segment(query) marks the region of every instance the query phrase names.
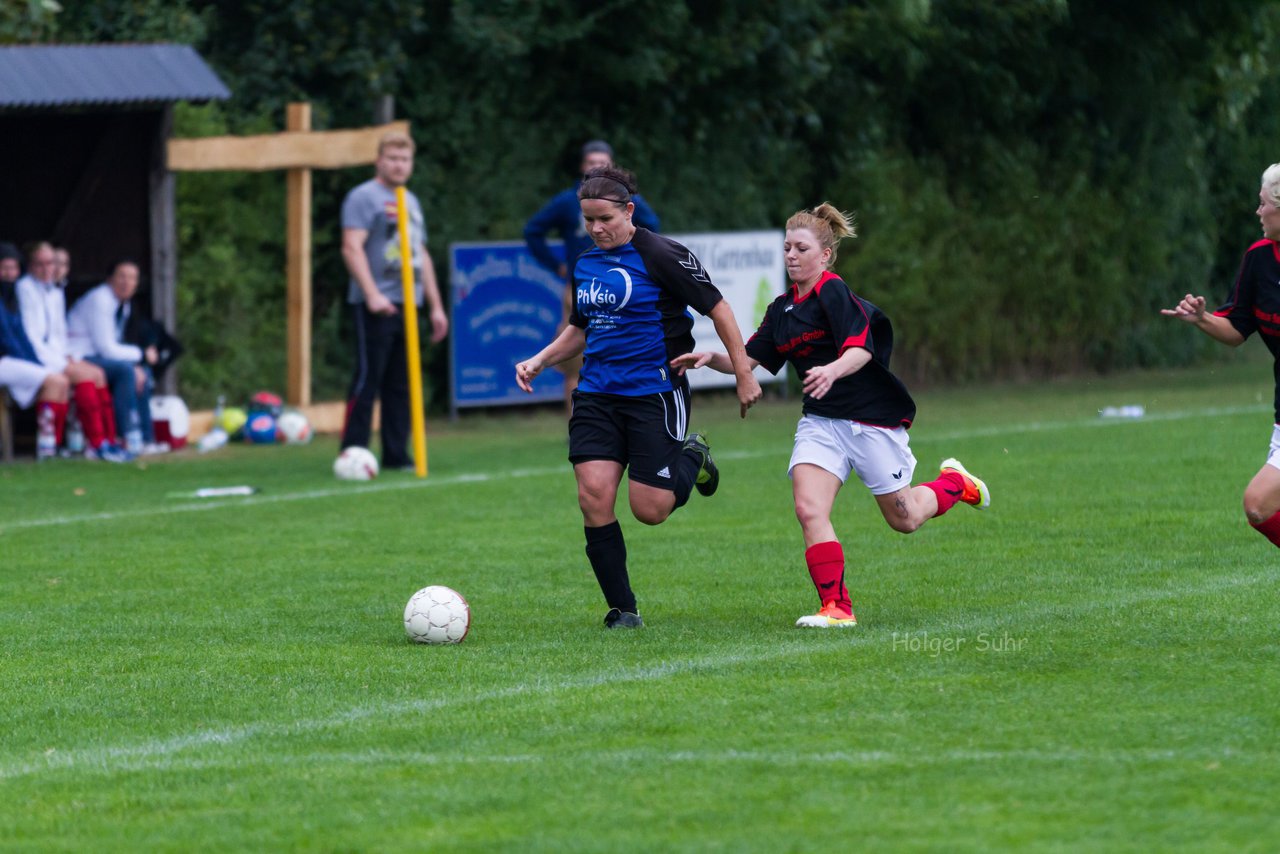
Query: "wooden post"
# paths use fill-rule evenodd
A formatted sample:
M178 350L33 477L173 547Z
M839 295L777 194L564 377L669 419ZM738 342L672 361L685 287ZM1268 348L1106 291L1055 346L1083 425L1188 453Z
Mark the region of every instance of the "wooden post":
M159 118L152 159L149 186L150 235L151 257L150 262L152 318L180 340L176 302L177 246L176 223L176 184L174 174L166 168L166 151L173 124L173 106L169 105L164 108ZM159 385L159 391L168 394L177 394L178 365L171 365Z
M342 168L375 163L378 140L389 131L409 133L409 122L401 121L382 126L348 130L310 131L311 116L309 103L290 103L286 111L286 132L243 137L229 136L167 140L167 167L169 171L287 170L287 230L286 253L287 305L287 401L294 406L306 406L311 400L311 319L312 309L311 234L312 170ZM166 175L168 198L172 199L173 175Z
M292 168L287 171L287 246L286 250L287 310L287 400L291 405L304 406L311 403L311 325L312 303L311 237L312 181L311 170L307 168ZM309 103L288 103L286 129L291 132L311 130L311 108Z

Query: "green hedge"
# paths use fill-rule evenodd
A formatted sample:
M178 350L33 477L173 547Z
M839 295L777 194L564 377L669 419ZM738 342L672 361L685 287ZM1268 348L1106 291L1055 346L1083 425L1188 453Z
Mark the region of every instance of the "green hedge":
M779 227L790 212L826 199L857 213L861 237L841 253L840 272L893 317L901 339L895 363L914 383L1185 364L1216 351L1157 310L1186 292L1225 294L1241 252L1258 234L1252 213L1260 170L1280 157L1279 7L1273 2L1194 4L1052 0L839 3L714 0L688 5L650 0L597 4L552 0L304 2L114 0L68 5L54 28L63 40L135 40L137 31L194 42L236 94L226 105L179 109L180 136L278 130L288 100L310 100L317 128L367 125L376 95L392 93L420 143L413 188L423 200L441 280L450 241L517 238L528 214L573 177L577 146L589 137L607 136L671 231ZM284 384L283 176L215 174L179 177L181 325L191 352L183 367L184 389L194 403ZM367 170L315 173L315 396L341 397L349 361L337 219L342 196ZM434 405L445 401L443 347L429 353Z

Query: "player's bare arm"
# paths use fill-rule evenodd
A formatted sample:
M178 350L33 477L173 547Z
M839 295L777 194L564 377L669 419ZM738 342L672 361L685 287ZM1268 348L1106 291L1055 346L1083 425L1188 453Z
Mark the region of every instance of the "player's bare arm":
M419 252L422 259L421 270L424 296L431 326L431 339L432 343L438 343L445 338L448 332L448 319L444 310L432 259L423 244L419 244Z
M368 237L368 230L353 228L344 228L342 240L342 256L347 269L361 290L368 310L373 314L393 315L397 313L395 305L380 292L374 279L365 252L365 244Z
M1217 316L1207 311L1205 297L1186 294L1174 309L1161 309L1162 315L1178 318L1197 327L1214 339L1230 346L1240 346L1246 339L1230 322L1227 318Z
M752 372L754 366L747 355L737 322L728 301L722 299L711 311L709 315L713 322L719 338L724 345L736 379L737 393L740 403L740 416L745 419L748 409L762 398L762 391L758 381Z
M726 353L710 351L700 351L680 355L671 360L670 365L677 370L677 375L682 375L688 370L692 370L704 367L708 367L720 373L729 374L734 374L734 366ZM759 363L748 356L748 364L753 370Z
M532 381L544 368L559 364L582 353L585 348L586 340L585 330L570 324L546 347L535 356L516 365L516 384L527 393L532 393Z
M803 391L815 399L822 399L838 379L855 373L871 361L872 355L869 351L861 347L851 347L832 363L811 368L806 374L803 384Z

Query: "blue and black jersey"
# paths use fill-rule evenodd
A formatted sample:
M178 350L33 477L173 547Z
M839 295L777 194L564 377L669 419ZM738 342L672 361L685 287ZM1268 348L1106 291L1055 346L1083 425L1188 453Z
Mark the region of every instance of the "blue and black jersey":
M775 375L789 361L802 379L812 367L828 365L853 346L869 350L873 359L860 370L836 381L820 401L806 394L803 399L803 413L885 427L910 426L917 408L904 384L888 370L893 343L893 328L887 316L873 304L856 296L838 276L826 271L809 292L800 298L794 285L769 306L759 327L746 344L747 354Z
M1245 254L1233 288L1226 302L1213 313L1217 316L1225 317L1239 333L1247 339L1256 330L1274 358L1273 373L1275 384L1274 406L1276 423L1280 425L1280 244L1264 239L1253 244Z
M586 331L586 346L578 389L582 391L634 396L665 392L683 385L683 378L673 379L669 360L693 349L693 319L688 310L690 306L705 316L723 299L698 259L683 245L638 226L630 242L607 251L594 247L577 256L571 277L576 292L570 323Z

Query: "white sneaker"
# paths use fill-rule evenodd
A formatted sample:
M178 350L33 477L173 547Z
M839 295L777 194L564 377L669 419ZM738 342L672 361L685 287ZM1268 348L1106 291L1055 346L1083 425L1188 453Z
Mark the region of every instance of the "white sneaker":
M846 612L839 608L835 602L828 602L815 614L802 616L794 623L798 627L829 628L834 627L853 627L857 625L856 615L851 612Z

